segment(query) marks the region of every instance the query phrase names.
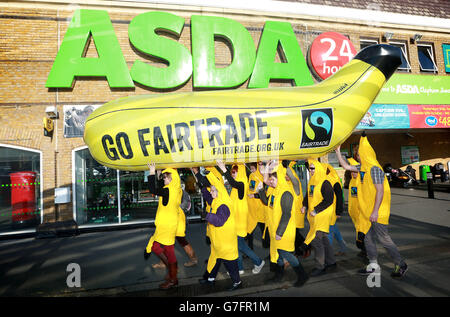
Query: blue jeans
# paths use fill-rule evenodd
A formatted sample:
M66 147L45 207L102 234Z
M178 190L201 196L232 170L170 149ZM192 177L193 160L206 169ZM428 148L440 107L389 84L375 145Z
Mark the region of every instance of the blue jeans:
M250 248L245 241L245 238L243 237L238 236L238 252L239 250L238 264L239 270L243 270L242 259L242 255L243 253L247 255L252 261L255 265L260 265L262 262L261 258L251 249Z
M278 249L278 252L279 256L277 261L277 265L282 266L284 266L284 262L283 259L286 259L292 267L296 267L300 264L297 258L290 252L284 250Z
M336 223L335 225L330 226L329 230L329 234L328 236L330 243L331 246L333 242L333 238L336 237L336 239L340 247L340 251L342 252L346 252L346 244L342 236Z

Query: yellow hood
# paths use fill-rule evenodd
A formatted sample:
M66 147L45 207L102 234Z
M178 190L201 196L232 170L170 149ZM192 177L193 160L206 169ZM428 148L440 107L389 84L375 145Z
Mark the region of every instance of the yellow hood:
M167 185L168 187L177 188L181 188L181 182L180 177L176 169L172 168L167 168L163 170L162 173L170 173L172 178L171 182Z
M380 168L380 165L377 160L375 151L374 150L370 144L366 136L361 136L358 150L362 166L379 166Z
M322 163L321 163L317 160L313 159L309 159L308 162L309 166L314 165L315 169L314 173L311 177L310 182L310 184L317 184L323 180L325 177L326 179L326 169Z

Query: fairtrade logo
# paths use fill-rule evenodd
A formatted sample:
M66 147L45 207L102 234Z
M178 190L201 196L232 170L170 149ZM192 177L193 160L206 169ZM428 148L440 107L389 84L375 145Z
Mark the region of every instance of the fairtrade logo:
M351 196L353 197L357 197L357 187L351 187Z
M364 181L365 172L360 171L360 179L362 185Z
M308 110L302 110L302 125L303 129L302 134L302 138L300 148L307 148L324 147L329 145L332 136L333 126L333 114L331 108L324 108L326 109L314 110L316 109Z
M428 116L427 118L426 116L425 123L429 126L435 126L438 122L437 118L433 116Z

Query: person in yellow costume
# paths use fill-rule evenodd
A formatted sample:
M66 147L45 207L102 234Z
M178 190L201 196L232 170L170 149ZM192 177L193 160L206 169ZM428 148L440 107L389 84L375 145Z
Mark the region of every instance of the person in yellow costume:
M150 172L148 179L149 192L159 197L159 201L155 219L155 231L150 239L146 248L147 253L155 253L168 269L168 274L164 283L158 285L162 289L168 289L178 285L177 272L177 261L174 250L175 238L178 230L179 212L182 193L179 174L175 169L169 168L162 171L164 186L163 188L156 188L155 164L148 164Z
M232 188L230 195L233 204L232 207L235 218L237 236L239 253L238 264L240 274L244 274L244 271L242 259L242 254L247 255L254 265L252 272L254 274L258 274L265 264L265 261L260 258L248 245L245 239L247 235L248 221L248 181L246 173L246 168L243 163L233 164L231 170L227 170L226 165L220 160L216 160L217 165L224 175L226 179Z
M369 266L358 271L361 274L367 275L372 273L379 268L377 261L377 250L375 242L377 238L390 255L394 262L395 266L391 276L395 278L404 276L407 271L408 267L391 238L388 232L391 194L389 184L383 171L379 163L376 158L376 154L369 142L364 132L359 141L357 159L362 164L358 166L353 166L347 163L341 155L340 146L335 149L340 163L343 168L352 172L359 172L360 179L358 197L362 217L359 218L359 227L364 237L364 242L369 262Z
M362 217L358 201L358 197L359 177L359 173L352 171L348 189L348 213L351 218L355 228L355 235L356 245L361 251L358 255L364 258L368 258L367 257L364 244L364 234L360 231L359 226L359 218ZM353 158L348 158L347 160L350 165L354 166L358 166L360 164Z
M341 234L338 226L337 221L341 216L343 212L344 208L344 200L342 187L341 180L336 171L329 163L325 164L327 171L327 175L333 188L335 196L335 201L334 206L335 212L333 215L332 221L330 225L330 231L328 236L330 241L330 245L333 245L334 236L339 244L340 250L334 255L338 256L346 254L347 248L346 244Z
M190 260L184 263L184 267L191 267L197 265L198 261L194 250L191 245L186 238L186 217L185 213L189 211L191 207L191 202L189 194L183 189L183 183L182 186L182 198L180 203L180 207L178 213L179 216L178 221L178 226L176 236L176 240L184 250L188 256ZM165 268L165 264L160 260L160 262L152 265L153 268ZM147 252L145 255L147 260L148 255Z
M296 222L296 228L295 251L295 255L302 255L305 259L310 253L308 249L307 252L302 252L304 251L300 249L305 239L300 229L304 229L304 223L305 215L301 211L303 199L303 195L301 183L299 178L293 167L296 163L295 161L291 161L291 162L284 160L282 164L286 169L286 180L293 190L294 194L294 211Z
M232 202L224 185L221 180L221 176L217 177L212 171L216 168L208 168L209 173L205 177L199 173L197 168L192 169L201 188L202 195L211 207L206 213L207 230L211 241L211 252L208 260L207 267L202 279L198 280L202 284L208 284L213 285L221 264L223 262L233 282L232 287L228 290L232 291L242 287L242 283L240 278L237 260L238 258L238 247L235 218L232 208Z
M256 190L259 185L263 183L264 179L262 172L260 172L264 170L264 162L261 161L257 163L252 163L248 164L251 173L250 173L248 181L248 188L249 186L248 195L248 222L247 229L248 233L247 238L248 244L251 249L253 249L253 234L257 226L259 227L262 236L264 236L265 220L265 207L262 203ZM269 248L269 239L268 235L262 238L262 244L263 248Z
M326 273L326 269L330 267L334 267L336 262L333 250L330 244L328 236L330 225L335 211L333 204L335 200L333 188L326 174L326 167L317 160L309 159L308 166L311 176L308 185L308 192L303 201L302 213L307 212L307 217L310 227L309 231L305 239L303 248L305 249L310 245L315 249L315 267L309 276L318 276Z
M297 279L293 286L300 287L308 280L308 276L300 263L293 253L295 249L296 223L294 204L294 198L295 194L291 186L286 182L286 169L279 161L272 161L266 166L265 175L265 179L268 179L268 184L273 190L270 195L267 195L261 185L258 191L261 201L269 207L266 219L266 225L268 229L270 237L270 262L276 263L274 277L270 280L273 282L278 282L282 280L284 273L284 259L286 259L297 275Z

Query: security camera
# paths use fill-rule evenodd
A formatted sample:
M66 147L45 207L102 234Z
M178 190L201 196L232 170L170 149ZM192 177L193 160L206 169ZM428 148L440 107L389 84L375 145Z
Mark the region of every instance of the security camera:
M58 117L58 112L56 108L56 106L50 106L46 107L45 111L48 117L52 119L57 119Z

